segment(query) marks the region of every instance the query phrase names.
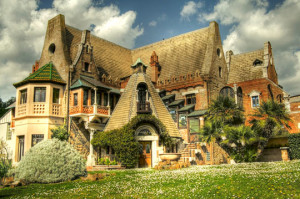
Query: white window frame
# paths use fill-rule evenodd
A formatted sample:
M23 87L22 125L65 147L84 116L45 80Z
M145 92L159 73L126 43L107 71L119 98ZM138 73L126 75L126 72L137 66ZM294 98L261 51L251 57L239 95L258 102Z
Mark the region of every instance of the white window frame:
M251 103L251 108L258 108L260 105L260 97L261 93L257 91L253 91L249 94ZM255 106L253 106L253 102L252 98L254 97L258 97L258 106L253 107Z

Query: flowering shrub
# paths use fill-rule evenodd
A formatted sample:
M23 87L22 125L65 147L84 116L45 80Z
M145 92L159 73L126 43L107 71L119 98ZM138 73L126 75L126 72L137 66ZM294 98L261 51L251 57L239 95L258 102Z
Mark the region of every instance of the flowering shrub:
M67 142L56 139L52 139L50 140L46 140L39 143L33 147L27 152L14 171L16 179L21 179L27 182L49 183L58 182L75 179L76 177L85 175L85 164L83 159L79 153Z

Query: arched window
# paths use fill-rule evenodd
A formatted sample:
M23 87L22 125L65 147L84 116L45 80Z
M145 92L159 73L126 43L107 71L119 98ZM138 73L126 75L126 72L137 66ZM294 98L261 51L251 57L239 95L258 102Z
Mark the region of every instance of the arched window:
M234 98L234 90L230 87L227 86L227 87L222 88L220 91L220 95L226 97Z
M243 106L243 93L241 87L238 87L237 92L237 104L241 109Z
M268 86L269 96L270 96L273 101L274 99L272 91L271 86L269 83Z
M137 86L138 94L138 100L141 104L145 104L146 102L147 86L145 83L141 83Z

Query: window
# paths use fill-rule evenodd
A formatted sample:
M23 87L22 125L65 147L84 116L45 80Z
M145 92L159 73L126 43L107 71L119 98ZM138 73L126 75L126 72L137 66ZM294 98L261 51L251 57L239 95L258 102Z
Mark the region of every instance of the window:
M57 103L58 105L59 101L59 93L60 89L56 88L53 88L53 103Z
M217 56L220 57L221 57L221 52L219 48L217 50Z
M34 90L34 102L45 102L46 100L46 87L35 87Z
M84 90L83 103L83 105L87 105L88 103L88 90Z
M219 76L221 79L222 75L222 67L219 67Z
M277 102L282 103L283 101L283 97L280 93L278 96L277 94L276 100L277 98Z
M32 137L32 147L38 143L42 141L43 141L44 137L44 135L42 134L33 134Z
M271 87L271 85L269 83L268 85L269 97L271 97L272 101L274 100L273 93Z
M258 59L257 59L253 62L253 66L257 66L263 64L263 61L262 61Z
M188 94L190 95L186 95L186 103L189 104L195 104L196 102L196 98L195 94Z
M195 119L190 119L189 122L190 122L189 125L190 129L190 133L195 133L200 132L200 122L198 118L193 118Z
M152 135L149 129L144 129L140 130L140 132L138 134L138 136L145 136Z
M145 104L146 102L146 101L147 85L143 83L140 83L137 88L138 92L138 100L141 104Z
M102 97L102 93L99 91L97 91L97 104L99 105L103 105L101 103Z
M243 93L241 87L238 87L237 92L237 103L238 107L243 108Z
M91 93L91 105L94 105L95 101L95 91L92 90Z
M108 104L108 93L104 93L104 106L107 106Z
M259 96L253 96L251 97L252 99L252 106L253 108L258 107L259 107Z
M78 93L74 93L74 106L77 106L78 104Z
M225 87L220 90L220 95L224 97L234 98L234 90L230 87Z
M179 128L186 128L187 124L186 114L180 114L179 117Z
M169 111L175 123L176 121L177 123L177 117L176 110L174 109L172 109Z
M27 102L27 89L23 89L25 90L21 90L20 93L20 104L26 104Z
M84 63L84 69L86 72L90 72L89 63L85 62Z
M210 152L206 152L206 160L209 161L210 161Z

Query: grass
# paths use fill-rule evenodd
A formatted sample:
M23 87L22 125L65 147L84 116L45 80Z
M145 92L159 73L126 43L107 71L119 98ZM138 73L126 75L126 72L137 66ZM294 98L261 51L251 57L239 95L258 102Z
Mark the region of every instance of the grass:
M254 163L230 165L206 166L195 166L185 169L166 171L158 171L150 169L138 169L118 171L111 171L117 175L112 175L102 180L94 182L84 182L80 180L54 184L31 184L27 186L14 188L5 188L0 190L0 197L21 198L120 198L223 198L300 198L300 161L293 161L286 163L282 162L264 163Z

